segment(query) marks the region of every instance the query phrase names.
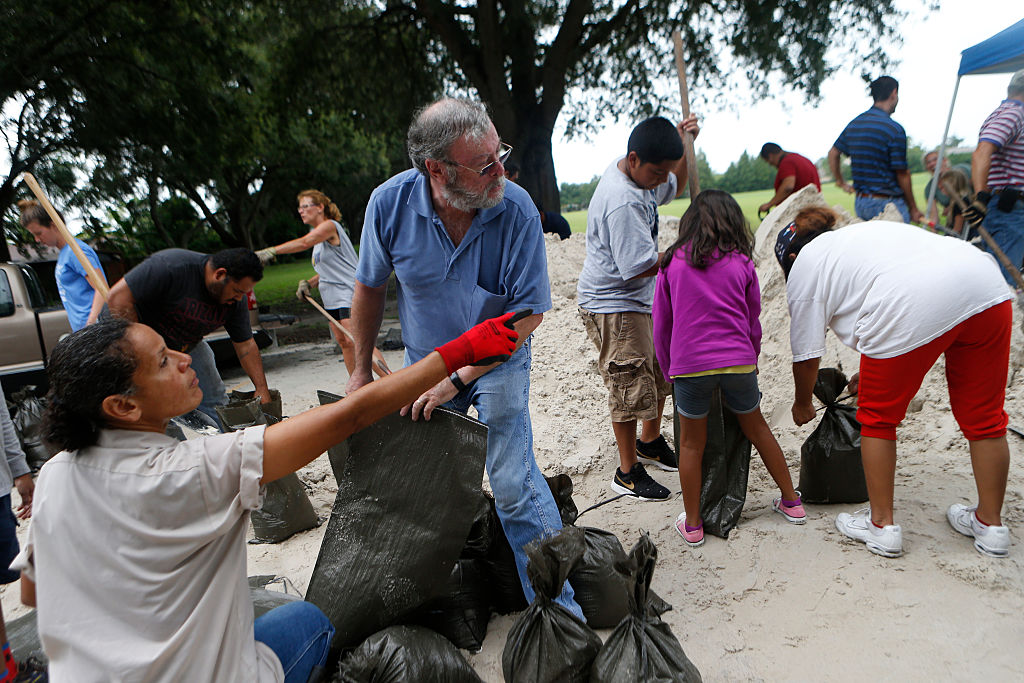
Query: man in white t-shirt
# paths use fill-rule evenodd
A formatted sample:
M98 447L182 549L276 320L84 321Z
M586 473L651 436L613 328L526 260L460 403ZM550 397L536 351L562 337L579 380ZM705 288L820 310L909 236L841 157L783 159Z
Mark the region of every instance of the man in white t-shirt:
M969 444L978 493L977 506L951 505L946 518L959 533L974 537L977 551L997 558L1008 554L1009 532L1000 522L1009 464L1004 404L1012 318L1011 295L993 258L961 240L940 236L900 223L873 221L831 231L836 215L829 209L815 207L803 211L778 235L775 252L786 274L796 395L792 410L795 423L802 426L816 416L811 396L829 327L843 343L861 353L860 371L850 383L851 391L858 394L858 420L861 424L861 452L871 508L853 514L839 513L835 527L846 536L865 543L871 552L892 558L902 554L902 530L893 520L894 481L896 461L896 430L928 370L944 354L952 412Z

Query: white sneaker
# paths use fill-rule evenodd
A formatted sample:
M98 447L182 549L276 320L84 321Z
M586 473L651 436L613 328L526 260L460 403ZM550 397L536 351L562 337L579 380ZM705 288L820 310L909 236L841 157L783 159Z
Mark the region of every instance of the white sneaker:
M1003 558L1007 556L1010 542L1008 526L1001 526L983 525L978 519L976 513L976 506L968 506L961 504L952 504L947 511L947 518L951 526L960 533L975 538L974 545L977 551L989 557Z
M900 525L888 525L880 529L872 523L869 508L864 508L852 514L846 513L840 513L835 520L835 525L838 531L850 538L864 543L871 552L886 557L892 558L899 557L902 553L902 531Z

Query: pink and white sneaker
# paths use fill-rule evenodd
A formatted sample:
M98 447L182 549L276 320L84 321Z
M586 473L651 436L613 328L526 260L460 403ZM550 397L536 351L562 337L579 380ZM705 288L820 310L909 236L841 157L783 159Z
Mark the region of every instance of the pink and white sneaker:
M784 516L787 521L793 524L801 525L806 522L806 514L802 504L800 492L796 490L797 496L797 501L783 501L781 497L774 499L772 505L773 510Z
M677 518L674 526L685 542L691 547L698 547L704 544L704 531L702 522L696 527L691 527L686 524L686 515L684 510Z

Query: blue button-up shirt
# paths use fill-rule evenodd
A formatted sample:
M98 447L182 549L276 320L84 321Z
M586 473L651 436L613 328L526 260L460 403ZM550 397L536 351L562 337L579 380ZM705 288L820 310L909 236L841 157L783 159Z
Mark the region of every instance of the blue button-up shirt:
M413 168L389 179L371 194L364 221L356 279L370 288L384 285L393 270L398 280L398 303L403 339L411 362L417 361L481 321L511 311L531 308L535 314L550 310L551 304L544 240L538 211L527 193L516 184L506 183L504 200L491 209L479 209L461 243L456 248L433 206L428 179Z

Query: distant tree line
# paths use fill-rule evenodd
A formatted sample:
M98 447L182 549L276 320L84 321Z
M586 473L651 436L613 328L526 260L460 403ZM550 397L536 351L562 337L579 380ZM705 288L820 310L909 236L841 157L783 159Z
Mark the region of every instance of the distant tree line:
M715 173L711 168L703 151L697 150L697 166L701 189L717 189L732 193L773 189L776 169L758 156L756 152L752 154L746 151L722 173ZM600 177L596 176L588 183L562 183L560 187L563 209L569 211L587 208ZM915 143L910 143L907 150L908 167L911 173L926 171L922 157L932 148L924 148ZM955 152L947 155L951 164L970 163L971 152ZM815 161L823 181L830 178L827 161L823 155ZM849 159L843 158L843 170L846 177L850 178Z

